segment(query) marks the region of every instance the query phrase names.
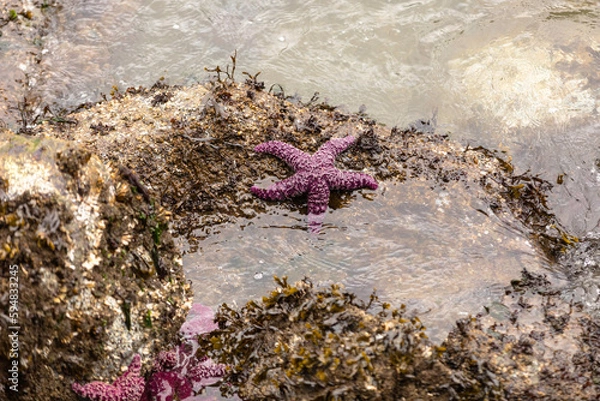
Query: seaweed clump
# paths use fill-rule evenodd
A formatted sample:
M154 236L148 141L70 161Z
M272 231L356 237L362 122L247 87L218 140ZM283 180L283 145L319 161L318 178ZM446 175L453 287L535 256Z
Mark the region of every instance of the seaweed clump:
M427 344L425 329L417 317L409 317L403 305L398 309L391 309L389 304L380 302L374 293L367 304L336 285L323 289L314 289L308 278L291 286L286 279L274 278L279 286L260 302L250 301L238 312L223 303L214 318L220 328L200 340L200 352L206 352L214 361L230 364L221 388L224 395L236 393L245 400L283 400L287 399L318 400L375 400L398 399L404 383L414 378L414 372L431 353L431 349Z
M224 395L238 394L243 400L434 400L438 401L461 400L469 401L490 400L504 401L531 400L598 400L600 377L600 321L576 304L563 299L562 293L546 277L523 270L521 279L513 281L500 301L490 305L485 313L457 321L456 326L441 345L435 346L427 339L423 325L402 306L395 310L372 295L368 303L362 302L336 285L322 289L314 289L308 278L293 285L276 278L279 287L259 302L251 301L238 312L223 304L214 319L219 328L200 338L199 356L206 352L214 361L229 365L220 388Z

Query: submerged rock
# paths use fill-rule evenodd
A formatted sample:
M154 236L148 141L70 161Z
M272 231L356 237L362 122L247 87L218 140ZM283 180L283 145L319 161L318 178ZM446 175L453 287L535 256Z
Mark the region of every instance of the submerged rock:
M19 334L16 351L6 334L1 337L0 378L6 385L8 367L18 360L18 392L2 388L6 395L20 400L55 399L75 399L69 387L72 381L111 380L135 353L140 353L143 360L173 340L191 304L189 286L185 281L179 255L167 230L168 213L144 197L131 178L104 164L99 158L80 146L52 138L27 138L4 131L0 137L0 262L7 267L0 270L0 293L13 295L0 298L0 310L9 317L0 320L1 333L14 330Z
M448 51L458 51L448 63L448 79L445 84L455 98L463 107L461 120L473 122L489 120L497 131L505 133L523 128L565 126L592 118L600 109L599 91L592 83L598 80L598 55L600 45L597 34L583 39L569 25L553 23L554 37L561 37L560 43L543 39L547 35L537 35L534 28L523 33L497 36L493 28L476 28L459 40L466 42ZM568 4L575 9L560 16L560 12L551 12L543 19L564 19L569 13L587 15L586 4ZM508 25L510 21L495 22Z
M21 0L0 0L0 45L2 49L0 56L0 119L0 128L7 126L16 127L25 132L42 119L45 113L45 106L42 102L42 92L39 87L48 74L48 67L42 67L42 59L48 50L44 49L46 36L55 22L56 11L59 7L58 1L48 0L41 1Z
M600 315L600 233L597 229L578 239L576 243L560 256L559 263L566 278L566 282L561 289L562 297L574 304L595 315Z
M480 392L490 399L507 400L597 400L600 394L600 318L589 313L579 304L564 300L560 289L552 285L545 277L524 271L521 279L513 281L502 300L489 307L486 315L457 322L457 327L442 345L445 350L441 360L455 371L469 372L479 383ZM474 400L484 398L469 396Z

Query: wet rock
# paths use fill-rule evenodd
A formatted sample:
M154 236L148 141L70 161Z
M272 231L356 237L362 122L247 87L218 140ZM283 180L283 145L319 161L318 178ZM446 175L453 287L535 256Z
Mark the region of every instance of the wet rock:
M566 299L597 316L600 315L600 232L594 231L577 240L559 259L559 263L568 282L562 287L562 296Z
M46 121L36 128L36 133L75 141L107 161L122 165L134 172L149 193L175 214L175 230L182 234L205 231L208 226L231 221L240 216L252 217L266 209L266 203L250 194L249 189L256 181L266 176L282 179L291 175L292 171L285 163L251 151L257 144L278 139L311 154L331 138L353 135L358 138L355 145L339 157L337 163L341 169L360 171L373 175L377 180L426 181L439 188L457 181L483 192L479 194L495 213L510 220L517 219L549 256L553 258L564 249L563 231L546 206L545 199L550 184L536 177L516 174L509 160L500 153L481 148L466 147L450 141L446 135L431 133L426 122L420 122L422 130L389 128L377 124L362 114L344 114L329 105L315 101L304 104L293 99L265 92L252 79L245 83L218 80L207 84L187 88L169 87L159 83L150 89L138 88L115 94L114 98L67 116L77 124ZM283 203L290 209L304 208L304 201L290 200Z
M173 341L191 303L189 285L185 282L178 252L168 232L168 214L156 202L148 202L128 179L115 168L107 166L96 156L78 145L50 138L28 138L5 131L0 134L0 262L0 293L13 295L0 297L1 320L0 357L2 392L13 398L18 394L6 388L8 367L19 360L18 400L55 399L75 399L69 387L73 381L82 382L97 380L111 382L137 352L147 361L149 355ZM10 329L18 332L17 351L6 334ZM18 288L11 284L18 281Z
M589 273L596 274L600 274L600 232L590 232L585 236L577 240L573 247L570 248L569 251L563 254L560 259L561 264L568 267L567 273L572 280L582 275Z
M544 277L524 271L521 280L516 280L507 288L505 297L485 315L459 321L456 328L442 345L446 349L441 360L456 372L464 372L477 380L480 395L485 395L488 399L509 400L563 400L567 399L596 400L600 395L600 360L598 351L600 319L592 316L579 306L564 300L560 290L554 286ZM462 391L463 379L451 386L457 392ZM484 399L476 397L460 399Z
M39 64L43 54L43 37L55 14L56 1L0 0L0 32L2 53L0 55L0 101L0 128L7 126L27 131L41 118L44 112L40 94L36 89L43 75Z

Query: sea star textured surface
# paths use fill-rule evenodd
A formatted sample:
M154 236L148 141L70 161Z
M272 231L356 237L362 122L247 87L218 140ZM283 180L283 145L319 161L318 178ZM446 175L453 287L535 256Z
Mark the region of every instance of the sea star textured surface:
M221 364L216 364L206 356L196 357L197 342L192 343L187 342L169 351L160 353L154 361L154 365L141 401L171 401L175 400L190 401L198 401L205 398L194 397L194 393L199 393L205 386L215 383L225 374L226 366Z
M82 397L87 398L92 401L139 401L143 393L145 386L145 378L140 376L141 366L140 354L136 354L133 359L128 369L123 375L118 378L111 384L100 382L93 382L83 385L76 383L71 384L73 391Z
M356 172L342 171L336 168L334 164L337 155L347 149L356 139L353 135L342 138L334 138L322 145L317 152L312 155L306 153L289 144L278 141L265 142L255 147L256 152L274 155L288 163L295 171L294 175L276 183L265 189L252 186L251 192L262 199L269 200L282 200L308 193L308 201L307 205L309 216L322 215L327 209L331 190L352 190L365 187L371 189L377 189L378 185L374 178L366 174Z
M180 329L180 333L185 340L182 344L168 351L161 352L156 356L147 382L141 374L141 363L140 354L134 357L127 371L111 384L96 381L83 385L74 382L71 387L78 395L91 401L192 401L213 400L212 396L196 395L201 392L203 388L218 381L226 373L226 365L216 364L209 358L205 356L197 356L196 352L199 346L197 340L199 335L207 333L217 328L212 311L209 307L194 303L185 323Z

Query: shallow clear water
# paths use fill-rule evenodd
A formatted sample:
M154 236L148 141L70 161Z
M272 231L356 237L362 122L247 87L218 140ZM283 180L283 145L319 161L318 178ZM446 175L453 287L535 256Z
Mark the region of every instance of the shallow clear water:
M307 233L305 216L274 206L264 215L221 227L200 244L198 250L184 256L184 264L193 283L196 302L215 307L224 302L241 306L250 298L260 298L273 284L273 275L288 276L293 282L307 276L320 285L340 283L366 301L375 287L381 298L395 305L405 304L418 315L428 328L428 335L435 340L441 340L457 319L483 311L482 306L490 304L504 293L504 289L525 267L534 272L540 272L545 264L522 233L494 217L486 206L473 198L475 191L467 191L460 182L444 189L434 188L427 182L387 183L376 191L360 191L347 196L346 206L328 212L318 236ZM488 216L477 210L482 208L488 212Z
M453 140L507 151L520 172L529 170L553 182L562 174L565 182L555 187L549 201L565 228L579 236L596 227L600 220L600 11L595 1L439 0L230 1L148 0L94 1L70 0L59 13L59 22L44 39L43 76L37 84L48 100L68 105L97 100L115 84L120 87L150 85L163 75L170 84L186 84L206 79L205 67L229 64L229 55L238 50L237 79L243 79L241 72L260 73L268 86L279 82L290 95L296 92L309 99L316 90L331 103L355 111L364 103L369 114L385 124L402 126L437 113L438 130L450 132ZM354 193L348 206L329 213L321 235L311 239L304 230L304 216L275 207L259 218L220 228L201 243L200 251L186 255L186 269L194 282L197 300L214 306L222 302L241 302L272 287L271 274L287 275L294 279L307 275L317 282L341 281L364 297L375 287L384 298L409 304L422 314L434 337L441 336L455 318L476 312L493 300L523 266L535 270L544 266L521 233L474 210L486 205L468 208L469 196L454 188L442 196L426 186L409 188L429 201L423 201L388 183L388 192L378 191L370 201Z

